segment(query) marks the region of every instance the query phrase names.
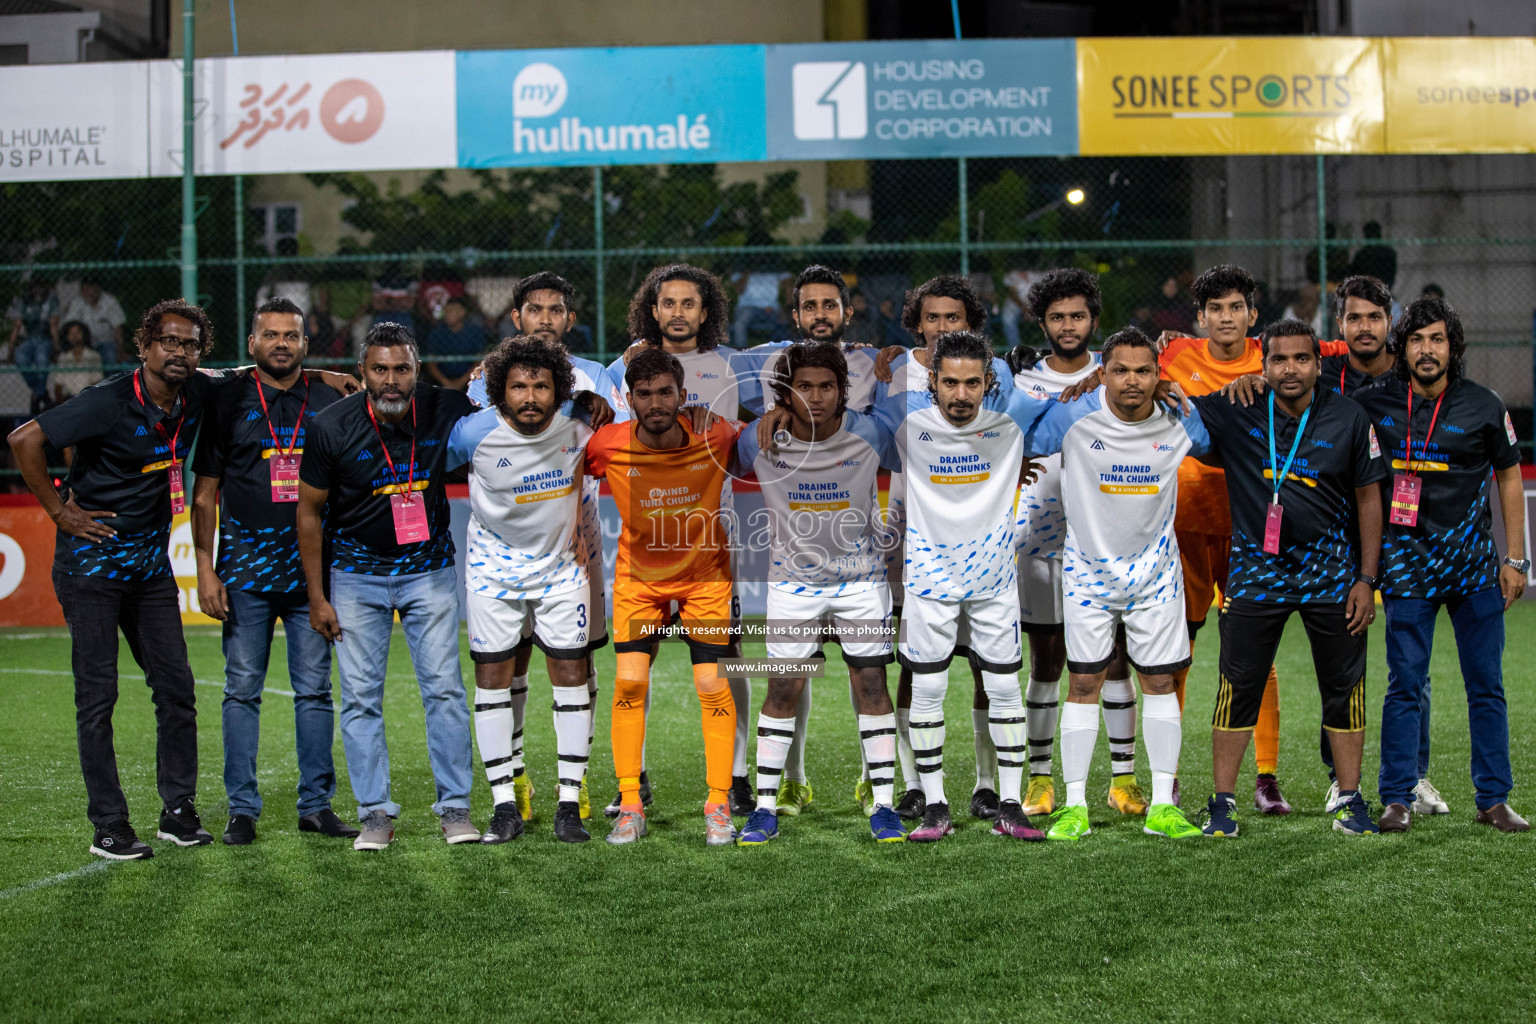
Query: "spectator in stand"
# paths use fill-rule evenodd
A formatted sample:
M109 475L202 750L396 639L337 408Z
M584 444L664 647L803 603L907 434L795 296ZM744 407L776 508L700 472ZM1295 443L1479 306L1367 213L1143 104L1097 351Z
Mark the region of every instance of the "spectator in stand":
M1000 316L1003 331L1010 351L1019 347L1021 340L1019 325L1021 318L1027 317L1029 306L1027 298L1030 287L1040 275L1027 269L1016 267L1007 272L1003 279L1005 294Z
M1442 286L1435 283L1428 283L1423 286L1420 297L1424 299L1437 299L1444 300L1446 296L1445 291Z
M339 330L330 312L330 293L326 287L314 287L311 293L311 305L305 320L305 331L309 341L310 355L335 358L346 355L346 338Z
M1154 296L1137 313L1138 326L1152 337L1158 337L1163 331L1173 331L1185 336L1192 335L1194 326L1193 317L1194 302L1191 298L1181 294L1182 289L1177 275L1169 275Z
M851 292L850 299L851 314L844 332L844 340L847 346L866 345L874 347L882 346L884 342L880 324L877 318L872 314L867 296L860 290L856 289Z
M442 308L442 319L431 328L425 348L428 356L455 355L473 355L476 359L466 362L431 361L424 364L428 375L432 381L445 388L460 391L465 391L475 366L488 347L486 331L480 324L469 320L467 303L463 298L455 296L446 300Z
M1322 326L1327 319L1322 304L1319 300L1318 284L1314 277L1301 283L1290 303L1283 312L1282 319L1295 319L1309 324L1318 335L1322 336ZM1315 270L1316 263L1315 258L1311 263Z
M13 300L6 314L11 321L10 343L14 361L18 367L46 368L50 364L57 345L59 307L50 282L34 277L28 284L26 292ZM46 400L46 370L22 374L33 395L33 414L37 412Z
M374 314L369 322L370 327L386 322L399 324L411 332L413 336L419 336L414 313L416 287L414 283L393 271L387 271L374 283L373 302Z
M730 282L739 296L732 323L732 343L740 351L749 347L749 334L756 329L768 332L767 341L783 340L779 337L789 329L784 313L785 303L784 288L792 275L781 271L755 270L735 276Z
M62 349L55 359L53 371L49 373L46 382L46 390L54 405L60 404L103 379L101 354L91 346L93 337L86 323L78 320L69 320L58 330L62 341Z
M898 346L909 347L912 342L912 337L901 324L900 311L895 308L893 300L887 298L880 301L877 314L877 321L883 340L879 343L880 347Z
M1351 276L1360 275L1377 277L1390 289L1394 283L1398 261L1395 249L1381 242L1382 228L1378 221L1366 222L1362 229L1363 236L1369 241L1355 253L1348 272Z
M123 331L125 315L119 300L113 295L104 291L99 281L95 277L83 276L80 282L80 294L68 303L61 315L62 322L77 321L85 325L92 344L104 365L114 365L123 362ZM60 330L61 343L67 348L68 340Z

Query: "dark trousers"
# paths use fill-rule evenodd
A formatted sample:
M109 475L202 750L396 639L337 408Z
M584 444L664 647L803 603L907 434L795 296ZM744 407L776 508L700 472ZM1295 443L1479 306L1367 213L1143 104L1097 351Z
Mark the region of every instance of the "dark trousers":
M1507 708L1502 681L1502 660L1504 645L1504 600L1496 587L1473 594L1440 599L1384 598L1388 687L1383 709L1379 792L1382 802L1412 804L1412 790L1418 779L1416 756L1421 727L1421 699L1427 683L1436 619L1442 604L1449 613L1467 697L1471 748L1471 773L1478 809L1487 809L1505 801L1513 785L1511 769Z
M143 582L64 574L55 569L52 580L71 635L79 755L88 798L87 817L99 827L129 818L128 806L118 776L112 717L118 694L118 630L123 634L152 694L157 725L156 776L163 805L170 809L195 798L198 761L194 688L180 617L178 587L170 575Z
M1419 712L1420 728L1417 761L1417 778L1422 779L1428 777L1430 754L1430 729L1431 683L1430 677L1426 674L1423 681ZM1335 779L1335 774L1331 742L1327 730L1320 727L1320 753L1323 764L1327 767L1331 781Z

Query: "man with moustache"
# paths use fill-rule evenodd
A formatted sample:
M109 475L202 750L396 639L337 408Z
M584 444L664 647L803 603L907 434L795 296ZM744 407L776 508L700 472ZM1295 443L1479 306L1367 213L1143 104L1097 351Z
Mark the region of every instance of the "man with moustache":
M52 576L70 633L79 753L88 801L87 814L96 831L89 852L111 860L146 859L154 852L134 831L118 774L112 718L118 695L118 631L122 633L153 694L156 720L156 779L163 806L156 837L185 847L212 842L194 807L198 761L194 685L181 624L179 594L167 554L173 516L185 510L184 464L211 396L212 382L196 371L213 346L212 325L203 309L174 298L149 308L133 339L142 366L105 380L15 429L8 440L27 485L58 529ZM48 474L45 444L75 449L63 501Z
M574 288L566 279L551 271L540 271L520 280L515 287L509 315L513 329L520 335L550 344L560 344L576 322ZM519 816L524 823L537 820L533 802L535 789L524 765L524 726L536 610L531 608L525 622L524 637L514 653L511 684L503 690L505 708L499 699L496 714L509 710L512 717L511 750L502 775L511 776ZM590 568L588 608L596 609L585 667L588 698L595 701L597 686L593 655L608 643L606 627L606 585L602 568L602 541L599 514L600 481L588 476L582 480L580 511L580 536ZM588 391L600 396L613 408L615 422L629 419L623 390L606 367L595 361L566 353L574 376L573 392ZM486 379L477 371L468 388L468 396L484 409L496 405L487 392ZM578 801L582 820L590 816L590 798L584 782ZM643 795L649 803L648 785Z
M310 625L336 648L342 696L341 729L351 785L358 802L362 828L353 849L378 851L390 845L401 806L392 799L383 716L384 685L394 616L399 613L426 712L427 737L443 834L450 844L479 841L480 835L468 818L473 771L470 720L459 662L458 587L445 484L447 441L455 424L475 409L466 395L419 381L420 360L414 337L400 325L382 322L370 328L358 361L366 390L335 403L314 419L300 469L296 526L308 593Z
M1355 835L1377 832L1359 788L1365 724L1366 632L1373 619L1382 523L1379 482L1386 474L1376 436L1364 409L1318 384L1319 343L1308 324L1285 318L1266 329L1260 339L1268 401L1244 407L1219 394L1191 397L1210 435L1213 453L1223 463L1232 526L1230 563L1221 618L1220 679L1212 732L1214 790L1208 804L1207 837L1237 836L1235 782L1256 721L1281 634L1292 613L1298 613L1308 634L1341 791L1333 829Z
M300 831L352 839L358 834L330 809L335 787L330 647L311 627L295 521L305 437L316 415L342 398L341 392L302 370L308 347L302 309L281 296L261 304L253 316L247 349L256 364L255 373L225 387L210 413L194 458L195 483L192 516L200 610L222 622L226 672L223 706L224 778L230 816L222 841L229 846L253 843L263 804L256 784L261 702L276 622L283 622L290 684L293 691Z
M1393 472L1381 483L1381 501L1388 509L1381 575L1389 680L1383 711L1379 787L1383 832L1407 832L1419 802L1424 773L1420 756L1435 621L1442 606L1450 616L1468 702L1472 778L1476 791L1476 822L1504 832L1525 832L1530 825L1506 803L1513 785L1502 665L1505 637L1504 612L1523 594L1531 565L1525 553L1524 500L1515 431L1502 402L1493 391L1464 378L1464 332L1457 312L1442 299L1428 298L1410 304L1394 330L1392 348L1396 380L1355 395L1376 425ZM1491 530L1490 477L1496 482L1507 546L1507 555L1500 561Z

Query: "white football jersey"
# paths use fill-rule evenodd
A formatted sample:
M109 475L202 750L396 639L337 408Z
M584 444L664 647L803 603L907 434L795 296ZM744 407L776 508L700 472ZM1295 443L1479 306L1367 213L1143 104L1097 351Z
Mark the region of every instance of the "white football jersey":
M706 406L720 418L734 420L738 419L739 399L735 373L731 364L736 351L726 346L721 346L705 351L694 350L675 354L683 369L686 394L684 406ZM625 379L627 365L622 354L607 368L619 389L626 393L629 389Z
M990 396L970 423L957 427L948 422L925 391L908 393L876 406L874 415L893 432L906 483L903 582L905 590L934 600L960 601L1016 586L1014 501L1024 452L1024 435L1049 405L1017 394Z
M762 344L737 354L733 361L736 368L742 406L760 417L775 405L776 397L770 384L771 373L780 353L795 342L781 341ZM879 350L871 348L843 349L848 373L849 391L847 409L866 414L873 404L876 384L874 365Z
M1103 388L1076 401L1043 403L1047 410L1023 440L1028 455L1060 452L1062 459L1062 498L1067 524L1063 555L1064 601L1106 609L1125 610L1137 606L1183 599L1183 578L1174 526L1179 465L1186 455L1205 455L1211 444L1198 412L1184 418L1159 407L1145 420L1127 423L1107 407Z
M758 523L756 515L746 523L748 543L757 545L766 530L770 556L769 582L778 589L820 598L871 588L886 581L886 536L879 506L878 473L883 464L890 469L895 459L892 434L873 419L850 410L845 413L842 429L826 440L805 443L792 437L771 451L758 448L756 428L748 426L738 438L738 463L753 468L762 494L766 523Z
M579 536L584 451L592 432L586 425L560 411L539 435L526 436L510 427L493 407L467 416L456 424L449 438L448 469L468 463L471 513L467 531L466 575L468 590L494 597L541 597L588 585L587 546Z
M1041 465L1041 471L1033 484L1026 484L1019 494L1017 542L1021 555L1054 558L1060 557L1067 524L1061 502L1061 460L1058 454L1035 460ZM1098 353L1093 353L1088 364L1074 373L1061 373L1050 368L1045 358L1015 374L1013 379L1016 391L1042 400L1055 401L1062 391L1092 374L1100 367Z

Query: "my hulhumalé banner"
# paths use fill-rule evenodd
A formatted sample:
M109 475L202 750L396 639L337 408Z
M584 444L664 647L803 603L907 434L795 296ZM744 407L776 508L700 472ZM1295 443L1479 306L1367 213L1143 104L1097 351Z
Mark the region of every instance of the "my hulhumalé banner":
M1386 88L1386 149L1393 153L1536 153L1536 38L1516 38L1393 38L1381 40Z
M1386 143L1380 40L1329 37L1279 38L1186 37L1182 38L1086 38L1077 40L1079 142L1081 155L1181 155L1382 153Z

